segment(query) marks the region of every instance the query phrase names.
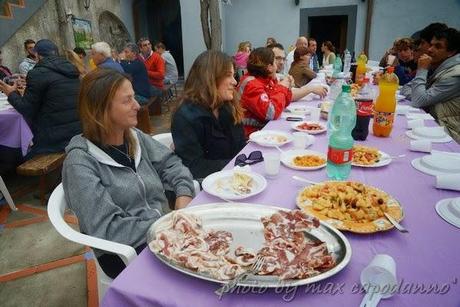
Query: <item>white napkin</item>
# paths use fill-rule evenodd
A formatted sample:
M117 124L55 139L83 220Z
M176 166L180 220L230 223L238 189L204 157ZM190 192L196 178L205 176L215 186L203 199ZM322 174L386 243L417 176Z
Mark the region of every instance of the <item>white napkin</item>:
M460 174L447 174L443 175L440 175L436 176L436 188L440 189L444 189L460 191Z

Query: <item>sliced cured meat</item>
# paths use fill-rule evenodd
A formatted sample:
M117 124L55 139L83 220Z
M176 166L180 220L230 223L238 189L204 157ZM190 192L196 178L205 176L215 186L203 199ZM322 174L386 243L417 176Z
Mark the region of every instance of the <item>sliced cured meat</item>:
M216 255L224 255L229 251L230 243L232 242L233 238L231 233L227 231L223 231L222 230L218 231L212 231L208 233L204 239L207 244L208 244L210 252Z
M249 248L246 248L242 246L240 246L235 249L235 254L236 258L235 259L236 263L242 266L247 266L251 265L255 262L256 258L257 255L255 251Z

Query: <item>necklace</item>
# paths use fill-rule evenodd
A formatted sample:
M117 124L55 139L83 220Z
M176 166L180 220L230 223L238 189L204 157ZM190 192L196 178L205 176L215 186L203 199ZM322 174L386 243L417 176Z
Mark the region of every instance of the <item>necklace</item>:
M132 163L132 158L127 154L121 150L120 150L114 146L113 145L109 145L110 147L114 149L120 153L125 157L128 159L130 164ZM123 142L124 150L125 148L126 152L129 152L129 145L128 145L124 143Z

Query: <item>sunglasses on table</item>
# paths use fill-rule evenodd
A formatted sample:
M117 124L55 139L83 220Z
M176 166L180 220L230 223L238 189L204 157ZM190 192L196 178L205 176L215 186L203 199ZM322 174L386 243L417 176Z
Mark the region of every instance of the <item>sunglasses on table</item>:
M254 151L250 153L249 156L246 156L246 154L241 154L236 157L235 162L235 166L242 166L255 164L263 161L264 159L261 151Z

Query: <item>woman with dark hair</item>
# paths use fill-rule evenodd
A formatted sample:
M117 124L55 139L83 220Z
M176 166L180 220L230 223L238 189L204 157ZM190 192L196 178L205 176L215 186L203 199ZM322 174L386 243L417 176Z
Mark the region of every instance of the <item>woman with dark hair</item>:
M131 83L124 74L108 69L98 69L87 74L82 80L79 95L79 113L84 134L73 137L66 149L67 154L62 173L64 190L67 203L77 216L81 232L96 237L129 245L135 248L138 253L146 246L146 233L153 222L163 215L162 208L168 206L164 190L164 186L172 187L177 197L175 203L176 209L185 207L191 200L194 192L192 177L188 169L183 166L179 158L171 150L140 131L132 128L137 125L137 113L140 107L134 97L134 92ZM126 267L118 256L95 249L95 254L101 267L108 276L114 278Z
M322 43L321 50L323 53L323 57L322 66L324 67L326 65L334 64L336 57L335 52L335 48L332 43L331 41L326 41Z
M243 77L239 86L239 92L241 95L241 102L242 106L245 110L243 122L246 135L247 137L251 133L260 129L269 121L279 118L283 110L290 102L292 98L291 88L293 84L293 79L289 76L278 82L276 78L276 67L274 52L270 49L263 46L252 51L249 57L247 66L248 74Z
M295 86L297 87L301 87L305 85L309 82L316 77L316 73L309 67L309 64L311 56L308 49L304 47L300 47L295 49L294 56L294 60L288 73L294 78Z
M176 153L181 157L184 164L188 167L196 179L201 179L212 173L221 170L245 145L245 141L242 123L243 111L236 96L233 61L231 57L219 51L205 51L196 58L185 82L182 102L172 117L171 129Z

